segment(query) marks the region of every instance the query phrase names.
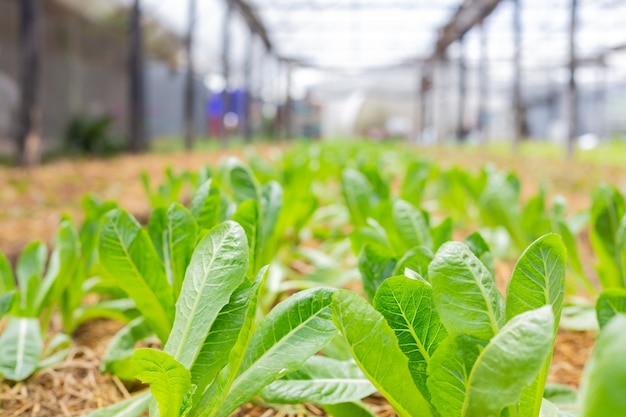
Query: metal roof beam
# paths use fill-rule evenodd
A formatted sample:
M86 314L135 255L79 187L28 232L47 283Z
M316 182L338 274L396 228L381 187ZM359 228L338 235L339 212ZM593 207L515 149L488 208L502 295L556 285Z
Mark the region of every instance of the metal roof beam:
M443 58L447 49L451 44L460 39L471 29L482 22L488 16L493 12L501 0L464 0L453 15L448 23L443 26L440 30L431 59Z
M370 4L350 3L342 3L320 4L311 2L299 3L271 3L254 8L258 11L269 12L282 12L286 13L299 11L316 12L325 12L330 10L337 11L372 10L374 11L383 10L452 10L457 6L453 6L446 4L422 4L411 1L409 2L381 3Z
M250 5L246 0L226 0L238 9L252 32L257 34L261 39L267 51L273 51L273 46L270 40L265 26L255 10Z

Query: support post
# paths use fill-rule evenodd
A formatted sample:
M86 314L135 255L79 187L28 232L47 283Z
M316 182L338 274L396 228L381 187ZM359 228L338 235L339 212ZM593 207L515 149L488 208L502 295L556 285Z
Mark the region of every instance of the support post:
M141 1L135 0L131 11L129 31L130 39L129 64L130 80L129 98L130 116L130 150L134 153L138 153L145 149L145 131L144 118L145 114L144 91L144 64L141 22L142 18Z
M567 158L573 158L575 142L578 134L577 113L577 106L578 102L576 81L575 77L577 68L576 45L577 15L577 0L571 0L570 7L569 43L569 79L567 92L568 124L567 149Z
M522 132L523 120L521 97L521 39L522 35L521 20L521 7L520 0L513 0L514 7L513 18L513 29L514 49L513 68L513 117L514 121L513 132L513 149L518 150L522 138Z
M20 77L21 97L18 120L19 124L16 137L16 155L17 163L21 166L31 166L37 164L40 158L41 130L40 83L41 45L42 41L41 30L41 5L40 0L19 0L19 14L20 30L19 34L20 68Z
M254 50L254 33L250 30L246 53L245 74L245 105L243 121L243 133L245 142L251 143L252 139L251 112L253 98L252 89L253 60Z
M229 142L229 133L226 128L225 119L226 114L231 111L230 88L229 77L230 79L230 23L232 12L232 5L230 0L226 0L226 9L223 22L222 33L222 68L224 80L224 89L222 95L222 118L221 141L222 147L227 147Z
M419 86L419 117L417 137L423 145L425 141L425 133L428 126L427 120L427 116L429 113L428 96L432 89L432 69L429 62L422 65L421 83Z
M606 73L607 70L606 63L602 61L596 71L596 113L597 124L596 125L596 134L599 139L605 139L608 133L607 131L606 98L607 94Z
M292 99L291 95L292 77L292 63L286 63L286 90L284 119L286 139L289 140L293 139L293 128Z
M194 71L193 48L194 35L196 20L196 0L188 0L188 30L185 45L185 50L187 62L187 68L185 80L184 99L184 129L185 147L187 151L191 151L193 147L195 132L195 92Z
M465 54L464 37L461 37L458 42L460 51L458 69L459 73L458 86L459 90L458 93L459 96L458 101L457 122L456 133L458 143L464 143L466 139L466 132L464 124L465 114L466 88L466 84L467 72L465 60Z
M443 114L443 99L445 96L445 89L447 84L446 74L443 59L436 57L433 62L434 72L433 95L432 93L433 101L433 118L434 142L438 145L443 144L445 126Z
M480 26L480 58L479 81L478 112L478 129L480 133L482 143L487 143L489 138L489 129L487 121L488 115L488 82L489 78L488 49L488 32L485 21L483 20Z

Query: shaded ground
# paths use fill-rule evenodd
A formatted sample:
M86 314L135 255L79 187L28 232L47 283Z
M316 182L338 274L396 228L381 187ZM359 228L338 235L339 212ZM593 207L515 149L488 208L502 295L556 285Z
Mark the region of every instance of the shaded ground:
M202 152L192 154L124 156L107 160L81 161L59 161L30 171L0 167L0 250L14 259L26 242L34 239L51 240L62 214L68 214L80 221L80 200L86 192L92 193L103 199L115 199L127 210L139 217L148 216L149 204L141 186L140 173L145 170L156 184L164 178L163 167L170 164L176 171L199 168L207 163L215 167L222 155L216 153ZM77 331L76 345L65 362L38 373L28 381L11 386L3 384L0 393L0 412L3 417L24 416L76 416L127 397L130 389L116 379L99 373L98 368L106 343L119 327L118 323L94 321ZM517 171L522 178L523 194L527 196L535 192L539 180L545 180L551 191L557 190L566 196L573 210L589 208L591 190L600 182L610 182L626 190L626 167L605 167L592 163L570 163L558 160L500 156L493 159L472 151L438 149L418 152L436 157L443 165L454 164L476 168L488 162ZM561 330L558 336L549 380L576 387L579 383L582 369L593 344L594 334L590 332L572 332ZM305 405L276 412L254 405L248 405L233 415L250 417L326 415L314 405ZM379 416L391 416L396 415L380 397L372 397L366 401L374 406ZM256 151L267 155L275 147L264 145ZM503 267L497 274L507 277L511 267ZM242 156L244 151L236 151L235 155Z

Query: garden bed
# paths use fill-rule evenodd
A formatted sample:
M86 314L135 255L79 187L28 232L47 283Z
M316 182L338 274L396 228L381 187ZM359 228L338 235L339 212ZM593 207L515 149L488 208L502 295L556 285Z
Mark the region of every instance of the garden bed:
M4 168L0 169L0 204L8 208L0 217L0 249L14 263L26 242L39 238L50 244L62 214L67 214L76 220L81 218L80 200L87 191L105 199L113 199L143 222L147 221L151 207L139 180L142 171L147 172L152 181L157 184L164 180L163 166L170 165L175 169L196 170L207 164L217 165L224 154L209 153L205 154L149 155L122 157L104 161L61 161L28 171ZM108 342L123 325L119 322L98 319L89 321L79 326L73 334L74 343L66 359L58 364L41 370L25 381L11 384L3 382L0 394L0 408L3 416L78 416L124 399L144 388L140 385L129 386L114 376L103 374L98 370ZM565 195L571 212L590 207L591 190L601 181L625 183L626 168L604 167L590 163L575 165L531 159L501 157L495 159L497 165L515 170L520 174L522 200L536 194L538 181L544 178L552 195L556 189ZM548 382L578 388L583 370L594 344L595 331L572 331L560 329L557 336ZM251 403L243 406L232 415L250 417L325 416L323 409L312 404L266 408L261 404ZM482 156L466 158L459 154L440 150L428 150L443 165L459 164L473 170L488 159ZM514 266L514 261L496 261L495 268L497 286L503 293ZM394 410L378 393L363 400L379 416L395 416ZM592 271L593 253L584 232L578 237L581 259L586 270ZM295 274L305 275L312 266L297 260L292 267ZM256 151L266 157L277 149L271 146L261 146ZM312 240L299 242L302 247L317 248L322 242ZM60 326L54 318L49 333L59 332ZM454 230L454 236L468 235L464 231ZM361 291L351 283L349 288ZM190 196L183 196L189 202Z

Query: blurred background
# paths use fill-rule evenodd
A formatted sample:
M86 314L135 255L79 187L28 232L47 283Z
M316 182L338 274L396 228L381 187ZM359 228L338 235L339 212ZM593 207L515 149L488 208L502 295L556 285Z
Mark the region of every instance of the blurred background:
M225 146L255 140L283 140L297 138L370 138L378 140L400 139L424 145L462 143L517 147L524 141L551 142L566 155L604 143L622 142L626 127L626 1L616 0L57 0L0 0L0 156L22 165L36 164L42 156L81 153L107 154L127 150L138 152L157 146L191 148L205 144Z

